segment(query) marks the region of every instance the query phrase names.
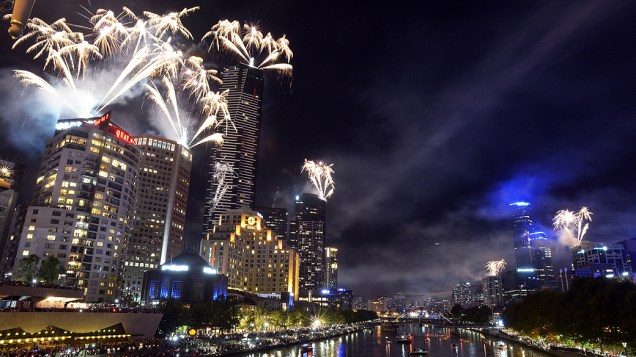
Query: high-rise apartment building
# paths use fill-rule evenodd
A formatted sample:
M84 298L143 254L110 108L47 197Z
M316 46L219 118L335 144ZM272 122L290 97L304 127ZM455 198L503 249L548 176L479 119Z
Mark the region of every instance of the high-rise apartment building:
M322 288L325 271L324 266L325 262L324 257L326 218L326 201L320 198L317 194L304 193L296 197L295 206L295 224L296 234L290 238L290 245L298 252L300 259L300 291L302 296L307 295L310 291Z
M192 165L192 155L188 149L171 140L154 136L142 136L134 139L140 155L140 168L137 180L137 199L131 234L126 249L123 269L124 293L136 299L141 299L144 272L156 268L180 254L183 242L186 210L190 177Z
M504 301L503 289L501 277L498 275L493 276L487 276L482 279L482 284L483 298L484 304L492 308L503 305Z
M337 279L338 275L338 249L331 247L326 247L324 255L325 263L325 268L324 287L328 289L334 289L338 287Z
M276 238L282 240L287 243L288 241L288 225L289 221L288 212L286 208L271 207L255 207L254 210L261 214L266 228L271 229Z
M14 215L23 172L24 172L24 165L4 160L0 160L0 257L3 256L8 237L10 234L12 219ZM3 273L2 264L0 260L0 273Z
M135 179L138 175L139 165L139 154L132 138L120 127L110 121L110 112L100 118L63 120L59 122L54 137L46 144L36 183L32 204L28 207L16 257L16 264L23 258L34 254L42 258L49 256L57 257L66 269L66 283L84 289L86 302L103 302L114 301L120 288L121 264L133 221L136 193Z
M228 288L241 290L257 294L292 294L295 300L298 296L298 269L299 265L298 254L282 240L276 239L272 232L263 225L262 219L257 212L244 208L227 211L220 216L220 221L200 244L200 255L214 268L220 273L228 276Z
M227 210L245 207L252 208L254 203L257 160L259 142L262 99L264 84L263 74L261 70L244 65L227 69L222 72L222 80L221 91L229 90L227 98L229 112L234 127L225 132L223 145L213 150L210 166L210 173L206 195L206 204L204 213L203 236L216 224L220 215ZM214 208L213 203L218 184L214 178L215 163L222 162L231 164L234 170L234 174L225 193Z

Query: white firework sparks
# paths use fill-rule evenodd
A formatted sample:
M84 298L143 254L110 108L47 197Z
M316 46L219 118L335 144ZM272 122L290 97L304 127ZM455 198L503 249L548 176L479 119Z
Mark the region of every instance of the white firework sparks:
M211 41L208 51L214 47L218 50L224 49L238 56L243 64L259 69L273 71L286 76L291 75L293 68L290 62L293 56L288 39L284 35L276 41L270 32L265 35L260 31L257 25L250 25L246 23L241 27L238 21L221 20L216 24L203 36L202 41L210 37Z
M199 8L189 8L163 15L147 12L141 18L124 6L122 13L117 14L111 10L99 9L93 13L86 9L86 14L80 14L88 21L87 25L69 25L64 18L49 24L37 18L30 19L27 25L30 32L16 42L14 48L25 43L34 42L25 52L33 53L35 58L45 58L44 70L49 69L58 77L50 81L33 73L21 70L13 72L23 85L38 88L53 96L68 110L78 117L89 117L98 116L120 98L130 92L134 87L143 85L149 99L159 107L172 128L177 141L188 147L210 142L222 144L223 138L221 133L212 131L223 126L225 132L234 127L227 108L227 92L218 93L212 90L210 83L221 84L215 70L206 69L202 58L194 56L186 58L182 52L172 44L171 36L181 36L191 39L192 35L180 20ZM187 93L184 97L194 102L179 108L178 99L181 92ZM203 118L198 125L194 119L184 117L180 112ZM118 74L111 78L106 76L111 70ZM78 28L81 32L73 32L71 27ZM160 83L161 91L153 82Z
M231 186L231 181L234 177L234 170L232 164L227 162L220 161L216 163L214 168L213 179L216 184L215 194L211 201L210 200L211 212L212 212L216 209L219 203L226 193Z
M567 243L571 246L577 246L581 244L589 228L589 222L592 222L591 215L593 214L587 207L583 207L577 212L566 210L559 210L553 219L553 224L554 230L562 230L567 236Z
M333 164L326 164L321 161L317 162L304 159L305 161L300 172L306 171L311 182L317 190L321 199L326 200L334 193L335 183L332 176L334 172L333 167L332 169Z
M213 142L219 145L223 145L223 138L221 133L214 132L200 139L198 139L201 134L209 129L215 129L220 125L215 116L209 117L201 123L192 136L191 127L196 126L195 120L189 117L183 118L181 116L177 93L173 84L168 77L163 77L161 82L165 91L165 98L160 92L156 85L152 81L150 85L146 85L147 94L147 98L158 106L172 127L178 143L186 147L191 148L204 143ZM219 95L220 101L224 101L225 97ZM226 102L222 103L227 106Z
M496 276L500 274L505 268L507 264L505 260L501 259L502 260L494 261L488 261L485 267L487 272L489 276Z

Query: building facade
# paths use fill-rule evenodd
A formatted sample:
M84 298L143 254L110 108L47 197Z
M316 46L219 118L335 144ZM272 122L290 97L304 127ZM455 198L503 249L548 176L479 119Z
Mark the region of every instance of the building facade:
M141 298L143 275L146 270L155 269L181 253L183 244L185 219L192 162L192 155L188 149L171 140L154 136L143 136L135 138L135 143L140 155L140 168L137 180L137 194L135 214L131 235L126 248L123 270L123 293L137 301Z
M503 288L501 278L498 274L494 276L487 276L482 279L482 284L483 298L484 304L490 307L491 309L497 306L503 306L504 301Z
M223 71L222 76L223 83L220 89L222 91L228 90L227 100L230 117L236 130L230 129L224 133L224 142L222 146L214 148L211 159L208 186L206 193L206 204L204 212L203 237L215 225L222 213L229 209L235 209L243 207L252 208L254 203L257 160L259 143L262 99L264 84L263 74L261 70L245 65L236 66ZM226 192L214 208L214 198L218 184L214 178L215 165L218 161L233 165L234 172Z
M631 267L627 261L628 255L624 245L615 243L615 244L594 243L587 241L582 241L581 245L572 249L573 259L573 265L576 277L601 277L612 278L632 275Z
M329 289L336 289L338 286L338 249L331 247L326 247L324 255L325 263L325 267L324 288Z
M65 283L84 289L86 302L106 302L115 300L121 286L120 278L123 253L129 237L134 214L136 191L135 180L139 170L139 154L132 138L120 127L110 121L110 112L99 118L65 120L59 121L55 136L46 144L36 183L33 200L27 210L17 252L16 261L34 254L41 258L52 256L58 258L65 268Z
M10 236L13 218L16 212L16 207L23 171L24 173L24 165L4 160L0 160L0 257L4 256L7 248L7 241ZM2 261L0 261L0 273L4 273Z
M271 230L265 228L261 217L254 211L245 208L241 209L229 210L220 217L220 224L215 227L200 244L200 255L215 269L228 277L228 288L240 290L255 294L278 294L287 293L292 294L296 299L298 295L298 281L299 263L298 254L281 240L276 239Z
M286 208L270 207L256 207L253 209L262 215L265 227L271 230L277 239L282 240L287 243L288 241L288 224L289 222L288 211Z
M305 193L296 197L295 204L295 234L290 237L290 245L298 252L300 259L300 291L303 296L307 295L312 291L320 290L323 286L323 282L325 274L325 262L324 255L325 249L326 222L327 218L326 211L326 201L320 198L317 194Z
M227 277L222 274L205 262L203 258L195 253L185 252L173 258L171 262L164 263L157 269L151 269L144 273L142 293L142 299L147 303L164 299L175 299L187 304L223 299L227 298Z

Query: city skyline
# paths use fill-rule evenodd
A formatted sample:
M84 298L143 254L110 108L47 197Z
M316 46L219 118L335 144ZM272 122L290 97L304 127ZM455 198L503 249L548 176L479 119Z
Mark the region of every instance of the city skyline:
M327 5L310 14L289 1L275 7L255 2L248 5L211 5L183 20L198 40L209 28L208 18L234 18L261 21L276 34L286 34L295 50L292 88L267 79L264 99L256 197L258 206L271 206L277 186L281 188L277 204L291 211L295 195L312 191L299 169L306 156L334 162L339 188L329 203L328 245L338 248L339 285L370 296L366 281L373 281L379 295L395 291L439 293L450 291L458 282L481 278L485 261L502 258L515 261L508 204L521 200L533 202L537 221L552 238L551 218L557 210L589 206L596 214L587 240L612 242L635 236L636 196L629 187L636 174L626 167L636 155L630 143L636 129L631 119L635 114L632 84L636 33L628 20L636 11L636 4L587 2L580 4L527 3L521 4L494 3L486 5L415 4L398 9L364 9L358 15L355 5L339 4L333 12ZM27 173L36 171L40 153L27 133L40 124L34 118L15 120L29 115L4 101L0 106L6 130L0 150L3 159L28 163ZM192 243L200 237L203 187L208 175L204 151L195 148L186 237ZM33 67L33 61L8 49L4 41L0 63L4 95L18 84L8 77L8 68ZM149 128L135 113L120 107L112 109L117 121L137 136ZM36 3L33 15L49 19L75 16L76 5L64 5L48 14ZM380 28L386 19L399 20L405 28L399 35ZM137 7L160 13L175 6L161 1ZM28 90L3 98L34 105ZM93 1L93 6L117 7L120 3ZM354 29L370 27L370 37L358 35ZM22 138L22 150L11 140L11 136ZM50 130L42 136L45 141L53 136ZM188 0L178 7L195 4Z

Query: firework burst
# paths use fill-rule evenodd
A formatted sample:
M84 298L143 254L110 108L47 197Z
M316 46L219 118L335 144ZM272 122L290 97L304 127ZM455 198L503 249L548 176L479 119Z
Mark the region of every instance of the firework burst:
M211 212L214 212L222 198L223 198L227 191L231 187L230 183L234 176L234 169L231 163L221 161L216 163L214 168L213 179L216 185L216 188L214 196L210 202Z
M505 268L507 264L505 260L501 259L502 260L494 261L488 261L485 267L487 272L489 276L496 276L500 274Z
M305 161L300 172L307 172L309 178L311 182L318 191L321 199L326 200L334 193L335 184L332 176L334 172L333 167L332 169L333 164L328 165L320 161L316 162L304 159Z
M553 224L554 230L561 230L566 234L567 240L570 246L577 246L581 244L589 228L589 222L592 222L591 215L593 214L587 207L583 207L577 212L566 210L562 210L558 211L553 219Z
M291 75L293 68L290 62L293 56L288 40L285 35L276 40L270 33L263 35L257 25L244 24L242 27L238 21L221 20L216 24L203 36L202 41L209 38L210 40L209 51L215 48L218 50L225 50L232 53L238 57L243 64L262 70L273 71L286 76Z
M124 6L122 13L117 14L111 10L99 9L93 13L84 7L84 14L80 14L86 21L86 25L69 25L64 18L49 24L37 18L30 19L27 25L30 32L14 43L14 48L26 43L32 43L25 51L34 55L34 59L44 58L44 69L53 72L54 76L50 81L31 72L19 70L13 72L22 85L40 89L55 97L71 114L80 117L98 116L110 106L135 88L145 89L147 99L156 104L172 129L173 135L179 143L191 148L202 143L212 142L222 144L222 134L214 131L219 128L226 133L231 129L235 129L227 107L227 92L214 92L209 84L221 85L216 71L205 67L203 58L195 56L185 56L181 50L174 45L172 36L181 36L192 40L192 36L181 20L199 8L186 8L181 11L160 15L146 11L142 18ZM180 107L180 98L185 98L188 103Z

